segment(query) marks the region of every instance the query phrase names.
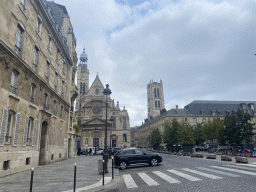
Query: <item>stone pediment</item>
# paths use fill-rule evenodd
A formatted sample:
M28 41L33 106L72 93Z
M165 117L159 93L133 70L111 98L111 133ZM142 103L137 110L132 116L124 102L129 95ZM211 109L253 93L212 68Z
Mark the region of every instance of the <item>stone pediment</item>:
M105 125L105 121L101 119L97 118L90 120L87 122L83 124L86 125L91 125L100 124Z

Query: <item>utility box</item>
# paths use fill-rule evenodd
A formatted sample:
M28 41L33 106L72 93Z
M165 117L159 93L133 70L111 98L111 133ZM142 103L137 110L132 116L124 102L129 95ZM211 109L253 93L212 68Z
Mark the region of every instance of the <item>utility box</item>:
M101 176L103 173L103 160L98 160L98 171Z

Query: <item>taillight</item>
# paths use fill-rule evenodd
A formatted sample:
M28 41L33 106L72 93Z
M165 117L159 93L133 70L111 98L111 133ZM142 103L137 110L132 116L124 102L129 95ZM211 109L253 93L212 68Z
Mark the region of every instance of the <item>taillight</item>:
M119 158L117 157L119 156L114 156L115 159Z

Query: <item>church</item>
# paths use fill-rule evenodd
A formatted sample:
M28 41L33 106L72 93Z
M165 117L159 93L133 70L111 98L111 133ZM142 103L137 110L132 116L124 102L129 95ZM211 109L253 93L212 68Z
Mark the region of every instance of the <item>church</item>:
M77 75L77 82L79 95L78 96L76 102L75 119L74 117L75 124L80 125L80 132L81 136L80 145L82 149L88 147L93 147L104 148L105 135L106 119L106 110L107 112L107 147L130 147L130 124L128 112L125 108L120 109L119 102L115 104L114 100L109 97L106 101L106 97L103 93L104 89L105 89L100 79L98 73L91 86L89 88L89 72L87 64L88 57L84 49L83 52L80 56L80 62L78 66Z

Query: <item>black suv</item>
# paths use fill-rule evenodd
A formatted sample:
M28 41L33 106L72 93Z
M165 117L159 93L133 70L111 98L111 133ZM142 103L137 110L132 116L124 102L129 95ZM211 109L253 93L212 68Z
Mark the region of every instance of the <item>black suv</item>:
M117 147L113 147L111 150L111 155L115 155L117 151L121 150L121 148Z
M144 150L136 148L125 148L127 149L123 149L117 152L114 157L114 162L115 166L119 166L120 169L126 169L130 164L147 163L150 165L155 166L162 162L162 157L160 154L154 153L147 153Z

